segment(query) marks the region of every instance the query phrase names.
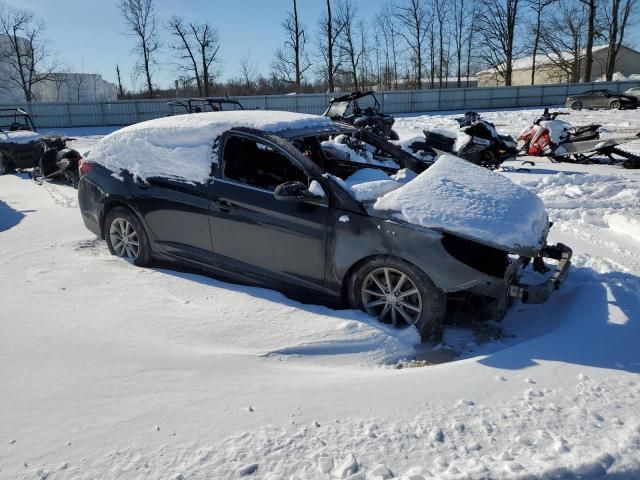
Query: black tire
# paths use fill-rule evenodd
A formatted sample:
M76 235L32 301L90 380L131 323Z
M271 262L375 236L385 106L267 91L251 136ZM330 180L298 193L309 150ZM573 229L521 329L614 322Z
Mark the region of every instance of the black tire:
M390 134L389 139L393 141L397 141L400 139L398 134L395 130L391 130Z
M7 174L13 173L15 170L13 165L11 161L7 158L0 154L0 176Z
M105 219L104 226L104 235L109 250L111 254L124 258L128 258L134 265L142 267L148 266L152 263L152 259L150 243L144 227L134 213L126 207L116 207L108 212ZM111 233L114 222L123 220L131 226L137 238L138 247L135 256L124 255L118 252L114 246Z
M420 334L422 340L439 339L441 335L441 326L444 318L446 306L446 294L437 288L428 276L418 268L409 263L394 257L380 256L367 261L352 274L349 280L348 291L350 307L366 311L363 298L366 294L363 289L371 274L383 269L388 269L406 275L407 279L414 284L419 293L421 301L421 311L415 314L415 326ZM393 323L389 312L385 317L377 319L385 323ZM399 323L406 326L409 322L403 321ZM405 307L400 307L403 311L410 312ZM398 310L398 319L402 318ZM380 315L385 307L381 307ZM393 278L390 283L393 285Z
M582 109L582 105L581 102L573 102L570 106L571 109L574 110L580 110Z
M621 102L616 100L610 102L609 107L611 110L620 110L621 108Z

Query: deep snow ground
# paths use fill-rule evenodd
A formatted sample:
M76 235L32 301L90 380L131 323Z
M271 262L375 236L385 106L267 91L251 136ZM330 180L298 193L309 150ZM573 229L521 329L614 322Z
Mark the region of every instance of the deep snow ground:
M462 353L461 360L429 367L396 369L383 364L424 352L414 331L397 332L381 327L362 313L299 304L271 291L228 284L207 277L159 269L139 269L107 255L106 246L83 228L73 189L49 185L40 187L22 176L0 177L0 278L3 289L0 322L0 478L235 478L252 471L250 478L276 479L385 478L380 462L401 478L600 478L631 479L640 477L640 218L640 173L611 166L578 166L538 161L529 173L504 173L541 195L555 224L550 239L573 246L575 267L566 285L544 306L516 305L502 324L504 338L478 344L468 330L450 327L445 339ZM415 135L428 125L452 126L455 114L406 117L397 121L401 137ZM533 110L487 113L501 131L514 134L538 114ZM640 112L596 112L606 128L640 128ZM589 123L591 112L579 112L575 124ZM85 149L99 137L81 137Z

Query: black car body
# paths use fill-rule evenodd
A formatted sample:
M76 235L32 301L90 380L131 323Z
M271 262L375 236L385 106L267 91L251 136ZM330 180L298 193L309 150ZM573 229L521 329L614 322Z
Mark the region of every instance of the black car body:
M594 89L578 94L568 96L565 103L565 107L577 110L584 109L633 109L638 107L638 98L627 94L622 94L606 89Z
M142 265L153 258L200 269L232 280L273 288L316 302L363 308L389 323L414 323L425 339L435 333L444 313L446 295L456 292L483 296L491 302L498 316L503 315L512 297L532 302L543 302L566 276L571 251L562 247L547 247L543 239L538 247L521 249L519 259L511 261L507 251L446 232L397 221L390 215L376 214L365 201L358 201L344 188L342 178L360 170L394 172L405 167L419 173L428 167L400 148L364 130L330 122L310 127L282 121L268 131L234 126L212 140L209 177L200 181L178 179L174 175L138 177L127 170L115 172L99 164L100 157L85 161L79 187L79 203L85 226L107 242L111 251ZM550 256L562 261L556 276L535 287L518 284L518 269L534 256L539 264L542 256ZM322 146L328 138L347 136L374 151L372 163L364 164L340 156ZM393 301L393 292L414 301L409 284L421 293L418 303L383 311L373 308ZM415 322L407 320L407 312L418 305L424 309ZM157 131L150 121L140 125L142 130ZM212 123L216 118L229 114L210 114ZM268 112L254 111L255 119ZM395 290L383 291L393 283Z

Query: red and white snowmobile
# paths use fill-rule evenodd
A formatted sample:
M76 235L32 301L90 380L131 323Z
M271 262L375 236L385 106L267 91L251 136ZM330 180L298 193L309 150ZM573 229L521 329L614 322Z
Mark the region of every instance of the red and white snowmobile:
M565 121L557 120L557 116L570 114L563 112L550 112L546 107L543 113L531 126L524 129L518 137L518 148L522 154L533 156L548 156L552 161L561 162L584 163L600 163L594 157L601 156L606 156L614 163L621 163L626 168L640 168L640 156L617 148L621 144L640 139L640 132L634 136L600 139L600 125L593 124L581 127L574 127Z

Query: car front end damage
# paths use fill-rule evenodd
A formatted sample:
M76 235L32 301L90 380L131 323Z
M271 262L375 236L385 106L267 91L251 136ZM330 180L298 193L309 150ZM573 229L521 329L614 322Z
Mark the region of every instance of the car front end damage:
M541 248L536 251L509 252L496 248L452 235L444 234L442 242L448 254L458 261L463 263L475 271L475 275L470 273L470 277L474 277L458 291L448 293L461 294L474 298L483 297L488 301L482 302L488 307L493 318L499 320L503 318L512 302L517 299L526 304L538 304L546 302L550 297L564 282L569 274L571 263L572 249L566 245L561 243L550 245L546 243L546 235ZM554 262L556 266L548 266L547 260Z

